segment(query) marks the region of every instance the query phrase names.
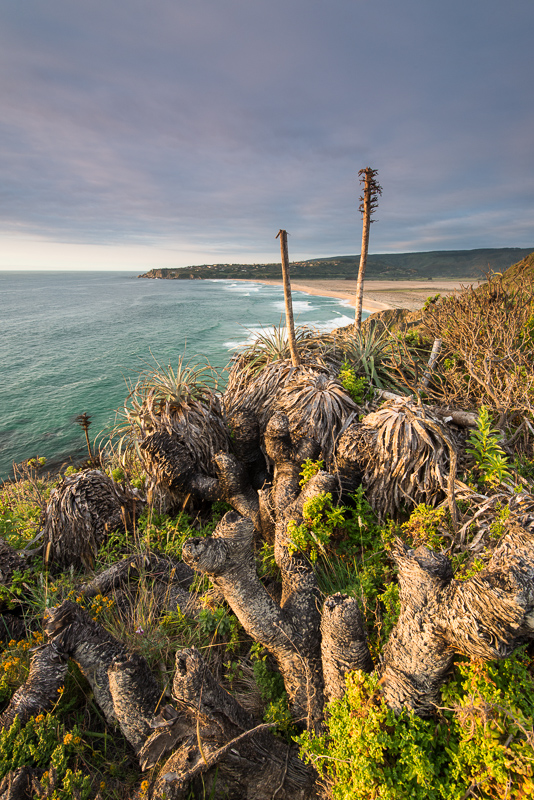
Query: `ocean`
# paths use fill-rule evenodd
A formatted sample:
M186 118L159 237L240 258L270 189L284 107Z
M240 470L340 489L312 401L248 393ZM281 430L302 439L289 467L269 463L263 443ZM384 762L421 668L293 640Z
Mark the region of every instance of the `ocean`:
M279 324L284 317L283 288L253 282L138 279L136 274L127 272L0 272L0 480L12 474L12 464L37 456L46 456L48 466L55 467L70 458L81 458L86 451L84 433L74 420L83 411L91 415L90 438L109 429L115 421L115 412L128 395L128 382L157 363L175 365L181 354L193 362L204 363L206 359L222 375L236 347L253 338L260 329ZM341 300L293 292L293 302L296 324L330 330L353 322L353 310Z

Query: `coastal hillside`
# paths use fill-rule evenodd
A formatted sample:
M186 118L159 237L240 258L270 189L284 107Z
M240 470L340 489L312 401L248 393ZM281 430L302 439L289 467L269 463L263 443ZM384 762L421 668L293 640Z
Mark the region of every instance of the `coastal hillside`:
M534 278L534 251L524 257L521 261L512 265L503 275L503 280L506 285L521 282L531 283Z
M33 457L15 466L15 478L0 487L0 800L101 800L273 800L454 800L534 797L534 374L533 253L509 270L449 296L435 295L414 318L395 308L381 314L382 325L348 326L331 332L297 328L294 354L282 327L262 333L233 352L224 392L216 370L183 354L166 367L155 361L131 384L110 437L90 445L90 413L76 419L85 434L88 461L44 478L45 457ZM157 283L149 292L175 295L216 291L192 282L175 293Z
M504 272L513 264L526 257L534 250L534 246L529 248L506 248L420 252L412 253L372 254L367 257L366 280L380 279L399 280L445 278L480 278L489 271ZM204 279L208 278L275 279L280 277L280 266L278 262L251 264L218 264L190 266L183 268L166 268L154 269L138 277L157 279ZM360 255L347 255L291 262L291 278L296 279L354 279L359 267Z

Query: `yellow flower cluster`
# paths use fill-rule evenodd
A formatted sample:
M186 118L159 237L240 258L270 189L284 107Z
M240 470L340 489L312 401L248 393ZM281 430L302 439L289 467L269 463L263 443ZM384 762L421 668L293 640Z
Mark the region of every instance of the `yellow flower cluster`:
M89 609L94 621L98 621L105 611L109 610L113 607L115 602L114 599L109 597L98 594L93 599Z
M81 744L81 737L79 736L74 736L70 733L68 733L64 735L63 742L64 745L73 745L77 746L77 745Z
M31 647L33 643L27 640L22 640L18 642L14 640L10 640L7 646L9 650L10 649L15 649L25 651Z
M3 664L3 668L5 672L9 672L12 668L17 666L21 661L22 660L18 657L14 657L14 658L8 660Z

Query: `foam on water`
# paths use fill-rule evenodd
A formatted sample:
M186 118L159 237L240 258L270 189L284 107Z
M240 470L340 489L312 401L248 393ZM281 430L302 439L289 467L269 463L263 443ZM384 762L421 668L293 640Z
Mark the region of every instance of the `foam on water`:
M221 279L176 281L137 280L133 273L99 272L0 272L0 291L2 295L2 336L0 342L2 377L0 391L0 478L6 478L13 463L39 454L56 463L70 454L84 454L84 433L73 421L82 411L92 415L91 436L115 423L115 410L123 404L128 392L128 382L134 382L140 373L169 363L175 366L180 355L195 362L208 362L221 373L232 355L233 348L243 345L283 320L283 288L279 286ZM298 325L312 325L320 330L330 330L354 321L338 311L340 300L294 292L294 304Z
M313 305L307 300L296 300L292 299L293 312L295 316L304 312L311 311L315 311L318 307ZM272 303L273 308L274 308L280 312L285 312L285 301L276 301Z

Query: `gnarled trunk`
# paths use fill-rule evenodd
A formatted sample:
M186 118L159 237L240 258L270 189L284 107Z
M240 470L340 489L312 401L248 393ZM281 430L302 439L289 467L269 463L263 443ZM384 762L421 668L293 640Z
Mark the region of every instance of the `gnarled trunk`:
M401 609L400 617L385 647L383 657L382 691L388 705L399 711L404 707L412 708L419 715L430 715L439 703L439 692L456 652L483 659L501 659L509 656L525 637L531 637L534 625L534 535L515 524L493 554L487 567L465 582L454 580L448 559L423 547L413 551L398 550L396 556L398 565Z

